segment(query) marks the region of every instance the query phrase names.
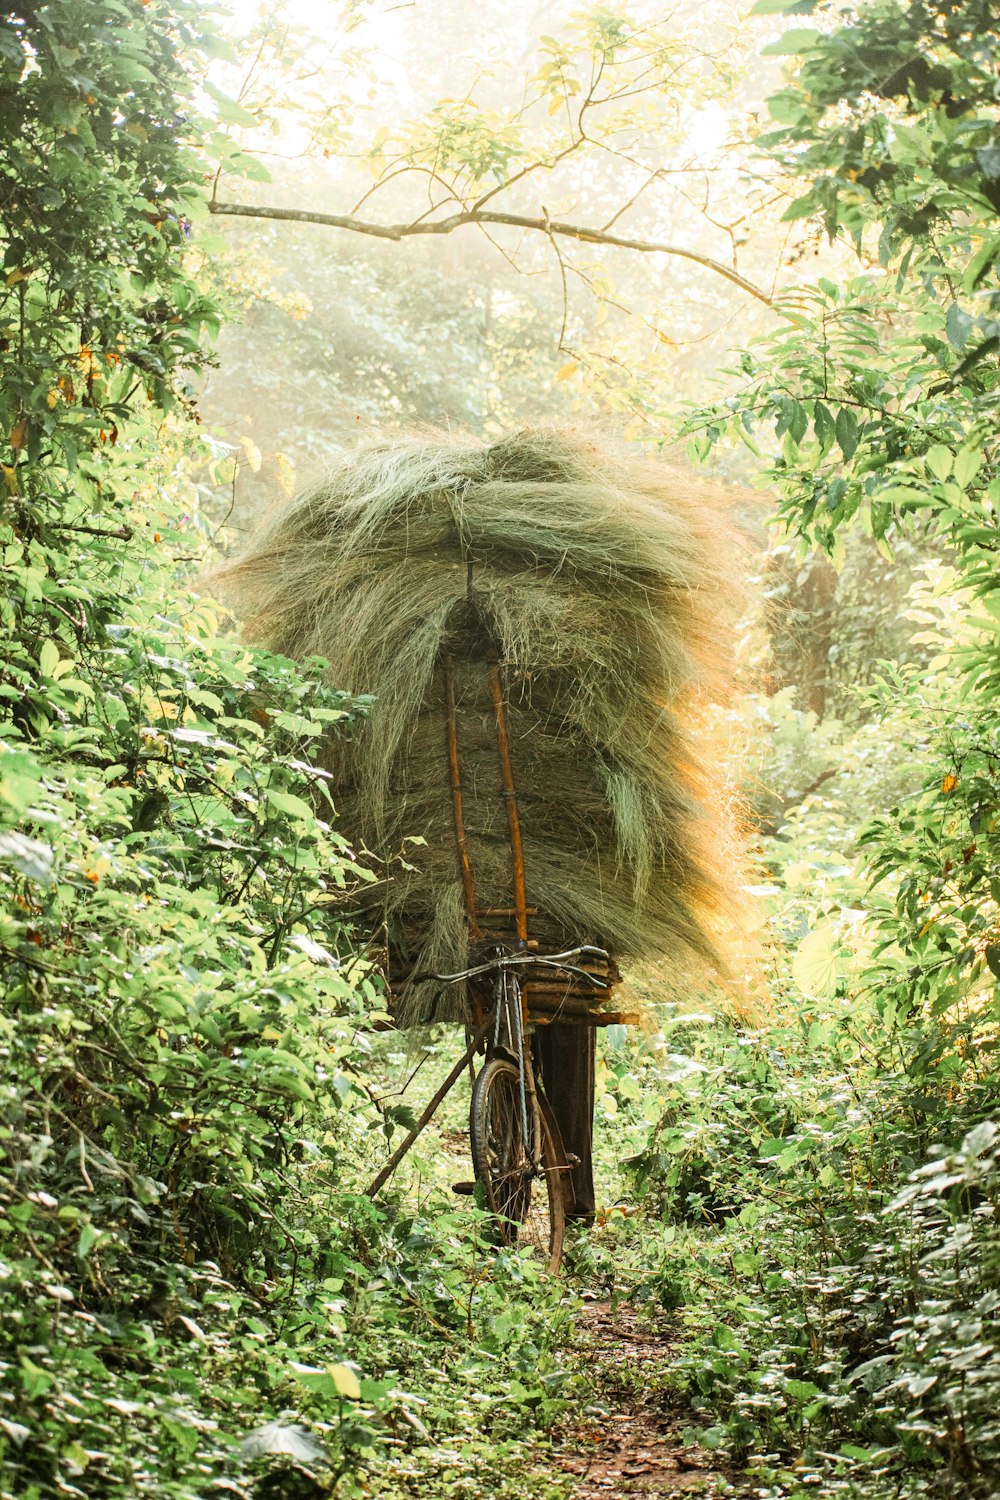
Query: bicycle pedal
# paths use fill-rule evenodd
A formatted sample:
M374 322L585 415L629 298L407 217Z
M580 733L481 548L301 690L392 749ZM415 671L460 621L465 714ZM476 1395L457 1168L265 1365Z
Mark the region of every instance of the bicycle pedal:
M452 1190L454 1194L465 1196L473 1196L475 1192L476 1186L475 1180L452 1183Z

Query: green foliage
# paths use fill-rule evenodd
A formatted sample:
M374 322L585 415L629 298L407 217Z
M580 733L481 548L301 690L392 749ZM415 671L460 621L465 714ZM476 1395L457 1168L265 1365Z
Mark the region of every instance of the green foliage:
M530 1442L581 1395L563 1355L575 1301L519 1255L489 1247L480 1213L441 1194L453 1163L435 1142L415 1158L416 1184L378 1208L359 1190L411 1104L392 1095L391 1061L369 1029L382 1004L350 925L365 873L338 832L319 745L356 732L370 705L323 683L323 668L244 648L190 578L207 550L202 501L218 448L186 426L187 388L217 319L186 232L204 213L194 144L229 171L261 174L233 138L264 114L209 87L215 122L195 120L193 83L220 49L189 6L54 0L0 20L0 225L5 257L0 289L2 660L0 675L0 1055L0 1492L5 1497L376 1494L555 1492L535 1471ZM827 32L806 30L812 0L762 0L757 12L797 17L779 52L805 61L776 97L766 147L804 187L788 216L818 216L868 257L859 277L786 296L780 329L743 354L735 385L688 424L696 457L729 440L751 452L786 521L783 595L809 595L813 568L793 546L820 543L840 569L821 671L752 704L764 737L749 784L764 827L756 892L768 905L770 1019L753 1032L674 1013L662 1033L631 1048L608 1036L597 1086L605 1162L628 1155L644 1214L575 1249L580 1275L678 1312L686 1335L672 1377L698 1408L701 1441L753 1461L758 1494L989 1494L996 1452L999 1165L994 1113L1000 956L997 524L994 18L983 4L864 4ZM635 87L707 62L698 46L599 7L542 45L529 97L531 140L517 113L477 102L439 109L387 151L381 183L401 164L439 168L463 203L578 149L589 70L609 91L585 106L603 144L649 124ZM358 363L403 410L399 364L359 352ZM315 144L343 144L345 109L319 98ZM441 312L448 345L490 305ZM470 412L491 406L492 365L476 395L456 361ZM914 585L882 599L896 557ZM378 278L350 262L337 271L365 290ZM882 553L869 570L862 537Z
M192 88L177 49L198 53L204 44L195 28L196 7L181 2L168 13L151 11L138 0L116 0L99 8L83 0L60 1L9 13L0 22L0 115L2 138L4 281L0 289L0 433L9 450L4 469L8 490L43 508L60 496L43 493L40 472L80 471L94 494L100 490L99 435L112 441L138 390L163 406L173 398L179 373L200 363L200 329L213 316L185 265L186 236L196 185L195 159L178 145Z
M703 456L724 436L766 453L765 474L777 489L788 529L842 557L844 527L860 527L888 557L904 528L938 552L955 553L960 587L969 586L982 598L989 632L997 622L996 519L1000 489L993 410L997 383L997 142L1000 123L991 64L999 43L994 6L967 0L932 7L881 1L851 7L829 32L793 30L777 49L803 60L769 104L778 126L759 141L786 171L806 180L806 192L787 209L786 218L822 214L828 234L850 237L867 266L863 274L842 284L828 280L786 295L780 303L784 326L741 354L736 391L688 424L695 456ZM994 640L988 635L959 663L969 685L992 698L998 689ZM816 4L759 6L759 12L812 13Z
M934 5L877 0L847 7L843 23L826 33L807 27L790 31L768 51L802 58L797 74L768 103L775 126L761 141L789 171L807 179L806 191L785 212L786 220L820 214L831 237L844 230L860 245L867 225L878 225L883 265L908 247L915 255L914 265L946 282L964 276L966 292L994 299L999 246L993 221L1000 206L1000 122L995 89L995 58L1000 39L992 0L950 0ZM755 12L794 11L796 16L828 9L815 3L775 5L764 2ZM965 254L957 267L948 253L956 246Z
M951 564L937 579L955 598L943 611L940 588L913 598L910 612L923 628L912 638L928 655L886 668L862 701L885 735L903 736L923 756L922 774L880 804L864 803L872 822L862 835L869 879L878 882L857 931L826 947L812 936L803 963L816 976L825 962L831 988L846 965L855 986L894 1013L933 1017L928 1048L942 1072L962 1077L971 1057L984 1059L996 1012L997 881L1000 875L996 749L998 578L995 562L1000 485L994 407L999 368L988 348L969 358L975 318L988 317L996 276L987 257L970 280L967 257L992 233L993 208L981 188L997 114L983 68L994 44L995 17L976 4L903 8L880 2L861 6L829 34L791 35L782 49L806 58L773 105L783 127L763 141L811 183L810 213L833 182L838 208L827 229L850 234L864 255L867 225L878 225L880 266L843 283L823 280L782 300L783 326L741 355L735 391L688 422L695 456L729 439L747 445L761 460L761 477L775 486L783 524L802 545L818 544L842 567L848 536L868 535L887 559L898 542ZM861 172L862 157L882 139L889 164L877 181ZM933 199L942 205L941 223L918 215ZM915 121L938 143L920 154Z
M996 1460L995 1404L1000 1377L993 1354L997 1302L995 1125L973 1123L989 1096L974 1086L955 1099L954 1077L933 1074L920 1023L878 1011L799 1005L760 1032L711 1036L698 1028L677 1051L668 1113L635 1163L638 1189L673 1229L660 1243L660 1265L646 1289L668 1307L683 1302L688 1345L673 1366L674 1379L706 1413L699 1441L732 1448L777 1485L767 1494L797 1494L805 1481L825 1494L884 1494L886 1484L903 1485L905 1494L991 1494L989 1473ZM935 1134L941 1125L966 1139L950 1156ZM689 1227L714 1225L693 1243Z
M783 520L805 539L818 542L837 556L837 531L854 521L885 550L898 527L916 520L934 540L956 547L970 580L991 594L986 562L995 531L996 469L995 433L985 420L997 374L986 366L956 385L959 351L949 342L946 311L915 287L897 288L867 274L840 286L827 280L789 295L783 304L784 326L741 354L737 390L709 412L700 412L687 423L693 457L703 457L724 437L746 444L759 457L766 449L765 472L778 489Z
M194 29L194 9L62 0L0 21L6 286L1 289L4 459L0 535L4 648L0 685L0 945L5 970L0 1025L0 1493L6 1497L151 1495L359 1493L365 1468L398 1495L424 1473L450 1472L458 1490L474 1467L465 1457L445 1465L442 1444L475 1423L490 1434L501 1495L518 1482L524 1423L552 1421L565 1379L552 1345L564 1335L570 1304L515 1255L495 1257L474 1208L459 1217L438 1197L409 1212L378 1210L359 1192L400 1110L374 1096L371 1026L382 1018L380 994L350 932L348 905L366 875L337 831L319 743L352 732L369 705L325 684L322 662L296 663L239 645L219 609L191 586L208 538L200 502L219 450L186 421L185 375L204 360L202 336L215 320L186 247L186 218L198 212L196 171L182 141L196 74L217 44Z
M676 1021L656 1080L667 1102L631 1164L636 1192L655 1223L640 1235L646 1276L637 1293L680 1312L687 1337L669 1378L703 1413L691 1437L740 1458L766 1496L991 1495L996 1456L997 1179L995 1157L996 923L993 724L988 706L964 701L954 660L983 639L955 568L926 564L903 608L922 660L882 666L885 682L862 692L858 719L849 724L794 708L791 688L757 705L767 732L752 772L759 784L786 791L759 851L762 869L753 893L766 904L767 1018L756 1031Z

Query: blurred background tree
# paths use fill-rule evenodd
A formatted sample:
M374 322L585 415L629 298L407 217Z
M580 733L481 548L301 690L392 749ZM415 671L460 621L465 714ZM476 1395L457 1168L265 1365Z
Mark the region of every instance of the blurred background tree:
M257 506L274 479L275 451L308 479L325 450L373 424L462 424L486 433L542 416L609 417L632 435L661 443L681 397L700 389L732 339L769 325L769 298L797 257L817 251L813 228L779 223L787 189L751 147L764 95L776 75L754 59L760 42L736 23L730 5L548 7L522 2L502 15L436 7L433 29L420 7L343 7L337 36L312 34L310 7L262 8L252 23L231 22L243 63L218 74L241 107L216 148L223 159L213 188L211 252L224 254L241 324L225 331L220 369L203 392L204 414L236 448L248 436L263 455L258 481L244 462L236 507ZM232 217L235 199L247 214L288 214L286 221ZM577 226L595 236L590 243L551 226ZM345 227L295 221L327 215Z

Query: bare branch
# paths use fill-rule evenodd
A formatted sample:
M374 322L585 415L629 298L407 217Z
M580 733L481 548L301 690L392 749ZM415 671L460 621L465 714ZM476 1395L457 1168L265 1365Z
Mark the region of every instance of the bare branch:
M644 254L661 254L683 258L710 270L738 287L748 295L771 307L774 298L729 266L697 250L667 242L637 239L613 234L600 229L547 218L494 211L466 210L441 219L391 224L379 224L347 215L338 215L291 208L210 201L208 206L212 214L316 224L398 242L410 237L449 234L466 225L503 225L540 232L548 237L556 235L583 243L625 249Z

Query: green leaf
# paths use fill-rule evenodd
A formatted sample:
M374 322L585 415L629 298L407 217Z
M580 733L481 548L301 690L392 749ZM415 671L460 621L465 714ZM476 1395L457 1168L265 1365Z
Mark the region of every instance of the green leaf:
M954 480L963 490L967 487L978 472L983 462L983 454L978 448L963 448L956 456L954 464Z
M782 124L792 125L804 118L805 110L801 97L796 93L789 91L783 91L768 98L767 106L772 118Z
M788 222L808 217L819 211L820 206L817 201L814 192L810 191L792 201L784 211L781 217L783 222Z
M987 240L968 264L963 275L962 284L963 291L968 294L976 289L989 270L1000 257L1000 237L992 237Z
M43 678L51 678L60 660L60 653L59 648L55 641L48 639L41 646L38 658L39 669Z
M304 821L314 820L316 816L314 809L302 798L294 794L268 787L265 793L267 801L277 810L297 820Z
M973 322L971 316L964 311L957 302L953 302L950 306L946 317L945 328L948 341L954 349L961 351L965 347Z
M836 994L841 977L842 969L835 931L830 924L825 924L808 934L799 947L792 964L792 972L796 983L804 993L815 998L828 998Z
M829 409L820 401L816 401L814 408L813 424L817 439L824 450L828 447L835 435L835 421Z
M837 441L842 451L845 460L850 461L856 451L858 443L858 422L856 417L850 409L842 407L838 410L835 422L835 429Z
M950 382L952 386L958 385L966 375L986 358L1000 350L1000 335L993 334L988 337L972 349L962 360L952 373Z
M934 504L933 498L928 491L904 486L892 485L884 489L877 489L872 496L873 502L878 501L891 505L914 509Z
M86 1222L81 1226L76 1255L81 1259L86 1259L94 1245L102 1238L102 1233L91 1222Z
M946 481L952 470L953 462L953 455L950 449L942 445L934 445L926 452L925 461L927 466L935 478L942 482Z
M787 32L777 40L761 49L760 55L764 57L774 56L797 55L814 49L818 41L822 40L823 33L813 28L796 28Z

